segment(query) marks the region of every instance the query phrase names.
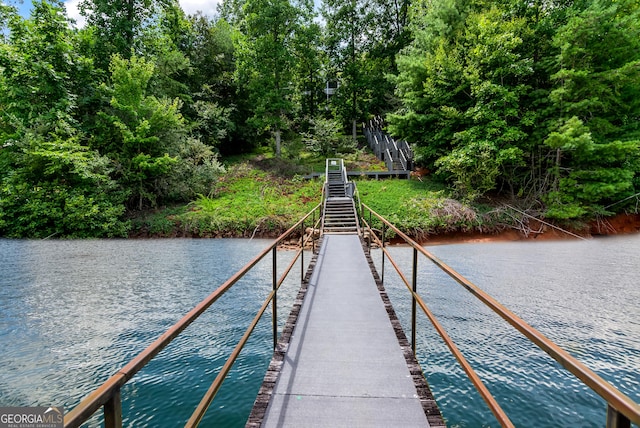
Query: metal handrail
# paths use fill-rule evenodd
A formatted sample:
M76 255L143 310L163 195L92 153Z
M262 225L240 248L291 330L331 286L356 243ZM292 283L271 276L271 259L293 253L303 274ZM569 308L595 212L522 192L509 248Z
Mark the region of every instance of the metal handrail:
M607 414L607 427L612 428L630 426L630 422L640 425L640 406L627 396L531 326L492 297L436 257L393 225L387 220L362 202L362 206L381 221L383 225L390 228L414 250L414 264L413 268L414 286L410 289L414 304L418 303L443 338L458 360L463 356L454 352L455 346L447 337L446 332L441 333L437 322L415 290L415 279L417 268L417 252L421 253L434 263L438 267L516 329L570 372L601 397L608 403ZM384 247L384 226L382 241L378 238L373 229L363 218L371 236L375 238L408 288L410 287L406 277L400 272L398 267ZM412 339L415 353L415 315L412 313ZM483 391L479 391L495 415L496 411L489 402L493 398L485 397ZM510 421L505 425L500 418L496 415L503 426L510 426Z
M149 362L189 326L193 322L269 253L273 253L273 275L274 289L259 312L261 316L269 302L274 302L274 315L273 324L274 336L277 336L276 302L275 292L299 257L302 257L302 265L304 265L304 222L320 208L322 204L318 204L292 227L275 239L273 243L259 254L202 301L182 318L115 374L92 392L64 417L64 428L78 427L92 417L94 413L103 407L105 419L105 428L112 428L122 427L122 420L121 387L125 384ZM302 226L301 248L294 258L280 282L276 281L276 261L275 257L277 246L297 229ZM256 325L252 323L248 330L250 335ZM239 351L236 346L234 361ZM274 348L278 338L274 337ZM310 239L314 239L313 232ZM246 342L244 335L242 341Z

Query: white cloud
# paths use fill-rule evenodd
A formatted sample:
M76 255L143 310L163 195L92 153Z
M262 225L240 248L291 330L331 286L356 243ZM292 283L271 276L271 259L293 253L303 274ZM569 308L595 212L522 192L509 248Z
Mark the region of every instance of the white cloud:
M222 0L178 0L184 12L189 15L192 15L199 11L200 11L205 15L212 17L216 14L217 6ZM80 15L78 7L80 0L67 0L65 4L68 16L76 21L76 26L81 28L86 24L86 20Z
M69 0L64 3L66 8L68 17L74 20L76 27L81 28L87 23L84 17L80 15L78 7L80 0Z
M179 0L181 6L184 12L189 15L192 15L199 11L200 11L205 15L212 17L216 14L217 4L221 2L221 0Z

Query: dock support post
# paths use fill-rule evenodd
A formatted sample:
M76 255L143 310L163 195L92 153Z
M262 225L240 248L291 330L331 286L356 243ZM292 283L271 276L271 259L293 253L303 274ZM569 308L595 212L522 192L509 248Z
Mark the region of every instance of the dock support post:
M277 256L277 246L274 246L272 253L273 261L272 268L273 272L272 279L273 292L272 309L272 317L273 339L273 348L276 349L277 345L278 337L277 332L278 328L277 323Z
M123 424L122 421L122 411L121 392L119 387L104 405L105 428L122 428Z
M621 413L619 412L609 404L607 410L607 417L606 428L630 428L631 424L629 419Z
M414 247L413 252L413 257L412 280L412 289L414 294L412 294L412 300L411 329L411 344L414 355L416 355L416 339L417 317L417 309L415 293L417 293L417 265L418 251Z

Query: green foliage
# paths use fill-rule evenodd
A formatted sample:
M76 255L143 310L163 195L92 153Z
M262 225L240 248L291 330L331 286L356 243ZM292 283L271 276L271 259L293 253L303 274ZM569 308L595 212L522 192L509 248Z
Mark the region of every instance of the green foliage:
M550 147L556 149L556 164L554 169L555 181L554 188L545 196L548 206L547 217L566 220L599 214L609 214L604 207L633 194L633 181L638 169L640 157L639 141L600 143L594 142L588 128L576 117L572 117L555 132L551 133L545 143Z
M208 193L217 175L223 171L210 147L204 145L198 140L188 135L188 128L180 111L181 102L177 99L159 98L147 95L147 87L154 74L154 65L145 59L134 56L128 60L115 55L112 60L111 67L113 86L105 89L112 94L109 111L101 114L103 131L95 136L94 144L106 151L118 166L118 181L131 192L130 205L142 210L146 205L154 206L161 200L185 200L199 193Z
M157 184L160 194L172 201L189 201L201 195L209 195L214 191L218 178L225 172L225 168L219 163L217 156L208 145L195 138L186 138L179 143L175 164L171 166L170 173L159 180Z
M608 213L618 202L638 192L640 163L640 4L635 0L518 2L466 0L381 0L325 1L322 22L314 21L313 2L281 0L227 0L219 9L226 20L185 15L176 0L84 0L79 4L88 26L74 30L60 1L36 0L31 17L24 20L12 6L0 5L0 233L18 236L59 236L122 235L128 224L122 221L125 207L138 210L197 198L203 207L225 188L217 153L244 153L267 141L268 134L287 158L256 160L283 177L323 169L323 157L350 150L332 118L350 132L369 115L388 112L389 132L414 144L417 161L435 171L469 201L492 191L545 203L549 218L572 219ZM430 219L441 206L432 197L413 197L405 210L417 230L446 226L420 223L418 211ZM259 214L268 227L282 227L280 207L266 203ZM324 106L326 80L341 84ZM445 206L461 214L467 211L446 201ZM269 201L266 187L257 199ZM250 221L236 227L257 227ZM211 222L218 216L205 210Z
M281 233L320 202L321 183L317 181L306 181L286 180L252 168L243 163L235 166L218 182L215 195L210 197L202 196L192 203L190 211L175 218L189 234L204 236L223 235L231 232L232 236L251 236L252 231L258 228L261 233Z
M589 7L577 13L558 31L553 40L553 44L559 51L556 61L557 71L552 77L558 84L551 94L551 98L565 119L577 115L590 129L595 140L638 138L640 130L637 118L640 114L640 5L634 0L613 1L609 0L596 0L589 3Z
M0 235L16 237L48 237L124 236L128 224L122 220L124 193L109 176L111 169L109 160L84 145L85 136L78 126L78 101L84 96L93 76L91 60L78 53L79 38L69 27L64 11L60 6L43 1L35 2L31 18L25 21L13 12L8 18L9 35L0 45L0 160L3 170L0 174Z
M287 0L247 0L243 6L243 20L241 24L243 34L237 36L237 51L238 57L236 73L237 81L246 86L253 109L253 115L249 122L260 132L272 132L276 143L276 155L280 156L281 131L288 126L287 115L292 109L289 84L293 76L294 58L292 48L292 41L299 26L299 11Z
M323 64L325 60L322 49L322 30L320 25L314 22L310 22L312 17L308 15L307 19L303 19L295 34L293 41L293 54L295 58L294 65L293 82L296 90L292 93L292 99L297 115L304 118L314 118L318 113L318 107L324 97L321 91L325 84L321 75Z
M358 180L357 186L360 197L362 201L402 230L421 239L430 234L457 231L467 231L480 230L484 225L485 220L478 209L449 198L446 191L439 185L430 181L396 180ZM375 221L373 225L379 229L383 226Z
M121 220L124 209L122 203L124 195L118 191L114 183L109 177L108 160L80 145L77 135L60 133L43 135L27 132L18 144L21 149L17 155L11 172L5 178L0 189L0 235L14 237L46 237L50 236L65 237L124 236L128 225ZM64 127L65 123L60 123L60 128Z
M415 144L416 160L427 167L437 167L462 195L472 200L491 190L505 191L546 202L549 217L566 219L605 213L605 207L637 191L633 186L637 176L640 76L640 15L638 3L634 1L553 2L543 5L539 3L491 3L463 0L426 0L413 3L411 8L413 41L397 56L399 74L392 79L402 106L387 117L390 132Z
M83 92L82 88L88 83L85 79L91 78L91 61L77 52L77 42L73 32L69 29L64 9L44 1L36 1L33 5L32 18L24 21L16 12L9 13L7 21L9 33L6 43L0 43L0 122L0 146L19 135L22 129L32 127L35 121L39 126L51 128L59 116L73 115L77 100Z
M501 172L501 168L506 164L516 164L521 161L522 153L518 148L510 148L501 150L490 142L486 141L475 141L452 150L450 154L442 157L436 161L435 166L440 167L441 171L452 174L455 188L467 199L472 200L495 188L497 179Z
M340 131L341 127L337 120L318 118L311 121L312 132L303 135L304 143L310 151L324 157L331 157L336 155L336 153L346 153L353 152L355 148L351 140L345 137Z
M367 72L367 62L366 53L374 41L372 30L374 15L372 9L368 7L367 1L349 1L329 0L324 2L323 16L326 21L325 38L330 60L330 74L336 77L340 85L330 100L337 117L342 121L345 128L354 126L357 121L365 117L365 113L372 89L369 85L370 76Z
M113 55L119 55L124 58L128 58L134 50L136 42L140 39L145 24L157 14L160 3L152 0L80 0L79 5L80 12L86 19L88 25L92 28L96 43L92 52L97 66L103 70L107 70Z

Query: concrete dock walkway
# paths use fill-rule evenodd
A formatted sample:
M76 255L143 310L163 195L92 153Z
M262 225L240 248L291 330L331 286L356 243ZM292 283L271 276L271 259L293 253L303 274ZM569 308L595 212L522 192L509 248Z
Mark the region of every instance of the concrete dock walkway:
M424 389L415 386L416 370L409 371L406 346L401 347L380 294L359 238L356 234L325 234L300 312L277 377L261 426L269 427L430 427L426 414L435 407L435 403L425 404ZM436 420L442 421L436 406Z

